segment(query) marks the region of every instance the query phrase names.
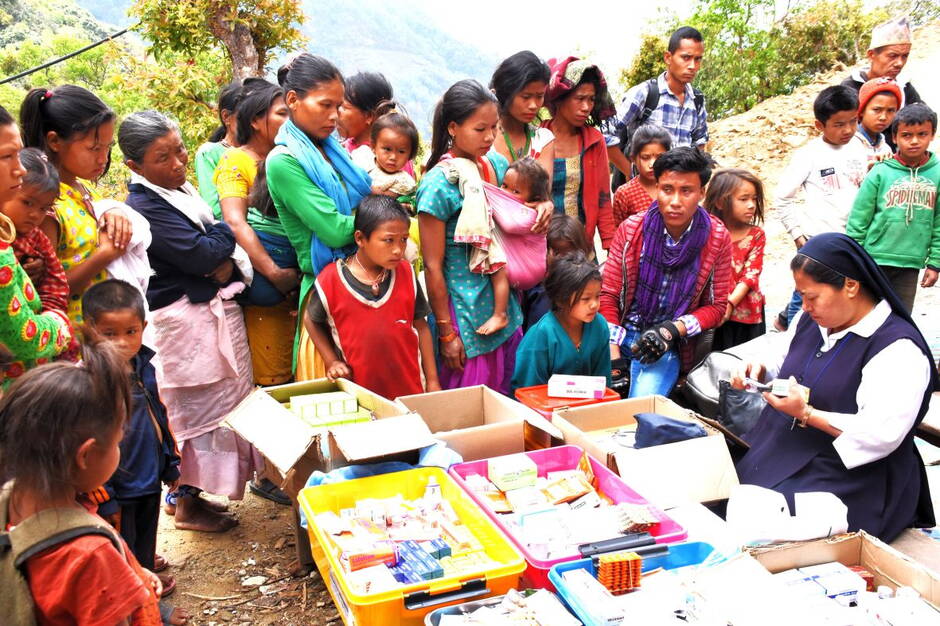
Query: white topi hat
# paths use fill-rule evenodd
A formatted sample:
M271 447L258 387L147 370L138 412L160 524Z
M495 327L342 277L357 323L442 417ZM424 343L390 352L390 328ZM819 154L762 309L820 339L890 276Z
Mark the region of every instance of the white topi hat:
M869 51L885 46L899 44L911 44L911 29L908 17L900 17L880 24L873 28L871 42L868 48Z

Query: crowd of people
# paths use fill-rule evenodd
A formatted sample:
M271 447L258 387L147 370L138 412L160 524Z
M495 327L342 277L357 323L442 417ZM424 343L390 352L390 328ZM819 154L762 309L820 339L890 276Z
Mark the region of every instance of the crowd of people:
M797 152L779 181L764 181L744 169L722 169L708 156L707 96L691 87L707 50L700 32L683 26L670 39L663 73L629 89L618 112L599 66L574 56L545 62L526 50L500 62L488 87L463 79L446 90L435 108L428 159L418 164L419 134L381 73L365 72L346 78L329 60L303 52L279 69L276 84L257 77L229 85L218 95L220 127L194 155L197 186L189 183L190 159L177 123L160 111L139 111L120 120L100 97L75 85L31 89L15 118L0 109L0 283L3 398L0 402L0 529L38 539L20 556L39 623L186 623L185 613L157 601L176 587L155 547L161 508L180 529L222 533L238 523L209 493L240 500L245 489L286 505L291 499L263 477L264 460L252 446L220 422L257 385L345 377L387 398L481 384L507 394L562 373L626 380L626 396L668 395L704 352L745 346L765 333L765 303L760 284L766 238L761 226L769 207L764 183L775 183L775 210L795 243L793 302L771 322L777 329L741 374L753 379L790 378L810 391L772 396L739 466L740 480L782 491L830 490L848 504L850 526L888 537L915 523L932 522L929 493L912 439L938 378L927 344L910 317L917 287L933 287L940 269L939 164L929 149L938 117L899 76L912 46L906 19L874 29L866 69L820 92L813 107L819 136ZM115 139L130 174L125 198L103 198L94 185L109 169ZM75 533L49 544L50 515L65 516ZM595 241L607 252L600 266Z

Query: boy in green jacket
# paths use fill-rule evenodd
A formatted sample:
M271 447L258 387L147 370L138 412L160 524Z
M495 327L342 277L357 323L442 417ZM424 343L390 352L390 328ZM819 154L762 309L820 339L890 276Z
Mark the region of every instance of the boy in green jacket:
M932 287L937 281L940 270L940 204L937 197L940 184L940 160L927 150L936 133L937 114L924 103L915 103L902 108L897 114L892 128L898 151L893 157L875 165L862 183L847 224L847 234L860 243L880 266L909 310L913 308L919 270L927 266L920 283L920 287Z

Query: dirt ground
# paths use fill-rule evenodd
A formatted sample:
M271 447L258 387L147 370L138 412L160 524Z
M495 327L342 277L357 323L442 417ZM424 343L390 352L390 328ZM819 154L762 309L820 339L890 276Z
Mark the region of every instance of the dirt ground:
M240 525L228 533L218 535L174 530L172 519L162 514L158 550L172 563L169 572L177 577L178 589L169 600L193 614L191 623L204 625L337 624L342 623L317 571L304 578L293 578L288 574L295 555L293 516L290 509L247 493L243 501L230 503L232 512L240 519ZM848 73L845 68L838 68L790 95L768 100L746 113L712 125L713 152L722 165L746 167L755 171L766 181L771 195L774 180L787 162L790 152L813 136L811 102L818 90ZM768 320L788 301L793 282L787 267L794 248L771 208L765 226L769 239L761 285L768 299L767 314ZM913 53L906 72L927 100L937 107L934 73L940 57L940 22L917 31ZM940 287L920 290L915 306L915 319L928 333L940 338Z
M240 521L239 526L226 533L214 534L175 530L171 518L161 513L158 552L166 557L172 566L166 571L177 578L178 590L167 600L189 611L193 617L190 623L204 625L259 625L342 624L318 572L303 578L290 577L291 562L295 559L294 521L291 509L253 495L246 490L245 500L230 503L230 510Z

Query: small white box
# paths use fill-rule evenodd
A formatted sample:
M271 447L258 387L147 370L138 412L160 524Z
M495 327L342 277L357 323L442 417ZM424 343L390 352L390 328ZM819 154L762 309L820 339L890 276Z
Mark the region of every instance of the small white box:
M603 399L606 391L606 377L600 376L586 376L555 374L550 377L547 388L547 397L564 398L593 399Z
M346 392L338 391L325 393L299 395L291 397L291 408L297 416L322 417L327 417L341 415L355 414L358 409L358 403L354 396Z

